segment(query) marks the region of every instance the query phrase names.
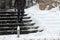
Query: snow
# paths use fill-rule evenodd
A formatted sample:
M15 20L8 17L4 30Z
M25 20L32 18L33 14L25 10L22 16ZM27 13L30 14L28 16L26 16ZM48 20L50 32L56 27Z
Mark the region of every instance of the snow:
M3 39L1 40L6 40L10 39L8 40L26 40L34 38L33 39L38 39L44 37L42 38L47 38L48 36L48 39L52 38L50 39L54 38L52 39L57 38L57 40L60 36L60 14L59 7L54 8L50 10L47 10L47 7L46 10L40 10L38 5L39 4L35 5L27 9L25 9L26 14L25 12L26 15L27 13L29 17L30 16L34 23L35 22L36 23L35 26L38 25L39 26L38 30L43 30L41 29L45 30L43 32L39 32L39 31L36 33L32 33L28 34L20 35L20 38L17 38L17 35L8 35L0 36L0 40ZM37 37L38 37L39 38L37 38ZM8 39L7 39L7 38L8 38Z
M39 28L37 29L41 29L39 30L44 29L44 31L42 32L38 32L34 34L38 36L40 35L41 37L42 36L47 36L45 35L49 36L47 35L52 36L56 36L54 35L59 36L60 34L59 30L60 32L60 14L59 7L54 8L50 10L44 9L46 10L40 10L38 4L34 6L25 10L25 12L26 10L29 15L30 17L31 15L31 19L37 24L35 25L39 25ZM38 34L39 34L39 35L38 35Z

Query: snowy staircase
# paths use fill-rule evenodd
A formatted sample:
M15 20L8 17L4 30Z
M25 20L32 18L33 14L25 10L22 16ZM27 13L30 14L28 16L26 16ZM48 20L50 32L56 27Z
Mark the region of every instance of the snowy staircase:
M17 34L17 25L19 24L20 28L20 33L23 34L34 33L38 31L38 29L37 31L38 26L34 26L35 23L32 23L32 20L29 19L32 17L27 17L28 14L24 14L23 22L21 24L20 22L18 23L16 23L17 19L17 13L15 12L0 12L0 35L4 35L13 34Z

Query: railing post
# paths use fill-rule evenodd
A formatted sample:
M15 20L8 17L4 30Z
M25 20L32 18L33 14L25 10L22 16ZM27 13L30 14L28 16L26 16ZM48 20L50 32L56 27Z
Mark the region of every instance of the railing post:
M20 33L20 27L18 25L17 30L17 36L19 39Z

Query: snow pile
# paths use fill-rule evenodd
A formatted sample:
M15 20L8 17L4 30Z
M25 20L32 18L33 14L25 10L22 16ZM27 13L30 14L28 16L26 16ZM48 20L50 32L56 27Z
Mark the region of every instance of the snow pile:
M20 35L19 39L18 37L17 39L17 35L8 35L6 36L0 36L0 40L42 40L47 39L48 40L52 39L50 40L55 40L53 39L58 40L59 39L60 40L60 37L58 36L53 36L55 37L51 36L53 37L49 36L48 37L46 36L37 36L39 37L35 36L34 37L29 35L29 36L24 35Z
M43 35L43 36L46 36L46 35L48 36L49 35L49 36L55 36L56 35L59 36L60 35L60 11L59 11L59 7L57 7L50 10L40 10L38 4L34 6L25 10L27 14L29 14L29 16L31 16L31 19L36 23L36 25L39 25L39 28L37 28L41 30L41 29L44 29L44 31L43 32L37 32L37 33L35 33L35 35L38 35L38 36L40 35L41 36ZM34 33L33 34L34 34Z

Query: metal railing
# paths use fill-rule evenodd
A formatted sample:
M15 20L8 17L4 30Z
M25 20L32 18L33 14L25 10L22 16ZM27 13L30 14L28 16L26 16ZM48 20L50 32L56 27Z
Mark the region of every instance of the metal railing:
M2 7L4 8L8 8L6 9L10 8L8 9L13 8L15 0L1 0L0 3L0 9L2 9ZM37 2L37 0L26 0L26 8L30 7L36 4Z

